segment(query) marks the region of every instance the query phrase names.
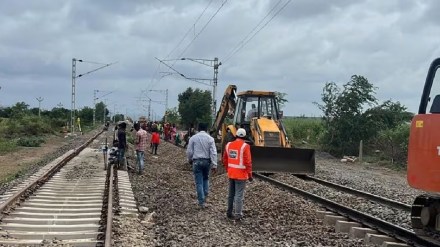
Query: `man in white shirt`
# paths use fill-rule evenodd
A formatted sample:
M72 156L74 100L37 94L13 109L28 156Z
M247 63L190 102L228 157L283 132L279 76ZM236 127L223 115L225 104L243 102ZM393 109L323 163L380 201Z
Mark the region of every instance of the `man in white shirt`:
M210 135L206 133L207 129L207 124L203 123L199 123L199 132L191 137L189 141L186 153L187 153L188 162L193 165L193 170L195 181L198 200L199 205L202 209L206 207L206 198L209 193L209 172L212 168L213 172L215 172L217 168L217 152L214 139Z

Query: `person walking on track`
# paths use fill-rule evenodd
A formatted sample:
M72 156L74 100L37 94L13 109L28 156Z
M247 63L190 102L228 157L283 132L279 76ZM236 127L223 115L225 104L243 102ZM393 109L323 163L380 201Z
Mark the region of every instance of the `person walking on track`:
M155 129L154 127L151 139L152 148L151 153L155 155L157 155L157 151L160 141L160 136L156 127Z
M229 189L227 209L227 217L231 219L241 220L243 216L242 212L244 200L244 194L246 181L252 181L252 162L250 148L249 144L245 143L246 132L244 128L239 128L236 133L237 139L226 144L225 150L223 154L222 161L229 179ZM233 212L234 206L235 204L235 212Z
M135 141L135 145L137 160L138 170L138 174L142 174L142 173L144 169L144 161L145 153L147 142L147 131L146 131L141 128L139 123L134 124L134 129L136 130Z
M119 165L118 165L120 169L126 170L125 152L127 148L126 133L126 128L127 124L124 122L123 122L119 124L118 133L117 131L118 147L118 152L119 156L118 159Z
M214 174L217 168L217 152L214 139L206 133L207 129L207 124L201 123L199 125L199 130L200 132L190 138L186 153L187 154L188 162L193 165L193 170L195 181L198 203L201 209L207 208L206 199L209 193L209 172L211 168Z

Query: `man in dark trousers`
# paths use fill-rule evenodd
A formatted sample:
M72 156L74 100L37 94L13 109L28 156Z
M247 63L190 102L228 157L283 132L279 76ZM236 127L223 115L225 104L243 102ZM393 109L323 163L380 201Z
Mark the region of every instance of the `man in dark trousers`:
M207 206L205 202L207 197L209 193L209 172L211 168L215 174L217 167L217 152L214 139L210 135L206 133L208 124L203 123L199 123L199 132L190 138L189 141L186 153L187 153L188 162L193 165L193 171L195 180L198 203L201 209L203 209Z
M119 164L119 168L125 170L126 170L125 152L127 148L126 133L126 126L127 126L125 122L123 122L119 124L119 126L117 134L118 140L118 146L119 160L118 158Z
M233 141L226 144L225 150L223 154L222 161L229 178L229 189L228 202L227 217L231 219L241 220L243 216L242 210L243 206L245 185L247 180L252 181L252 162L250 148L249 144L245 143L246 133L245 129L239 128L236 133L236 140ZM235 204L235 215L233 211Z

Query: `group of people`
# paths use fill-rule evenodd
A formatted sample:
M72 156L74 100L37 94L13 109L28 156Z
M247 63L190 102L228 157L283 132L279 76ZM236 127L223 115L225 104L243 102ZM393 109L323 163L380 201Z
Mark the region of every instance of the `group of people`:
M252 181L252 161L250 147L245 141L246 133L245 129L239 128L236 132L236 139L226 144L222 159L223 166L227 172L229 180L229 189L226 216L231 219L241 220L243 216L243 211L244 193L247 181ZM207 132L207 124L201 123L199 126L199 132L195 133L194 127L190 129L188 135L187 148L186 152L189 163L192 165L196 188L197 198L199 207L203 209L208 207L207 200L209 193L209 175L211 170L214 175L217 170L217 152L214 139ZM134 141L136 154L138 173L142 175L144 168L145 152L147 148L148 138L147 130L143 128L139 122L134 124ZM116 137L119 154L119 164L122 169L126 169L125 154L127 147L127 143L126 132L127 124L123 122L118 125ZM151 126L151 142L150 140L151 153L157 155L157 150L160 140L160 134L157 126Z
M142 124L144 127L140 126L149 132L153 132L155 129L159 134L159 136L165 140L173 143L176 145L180 145L182 141L182 139L180 135L177 130L177 126L175 123L151 121L149 121Z
M133 128L133 134L135 147L137 168L138 174L142 174L144 169L145 152L147 148L147 142L148 136L146 128L140 122L135 122ZM127 149L127 122L120 122L115 128L115 133L113 143L118 149L118 167L125 170L127 169L127 163L125 158L125 154ZM160 141L160 136L159 132L157 128L152 128L151 133L150 146L152 154L157 155L157 151Z
M247 181L252 181L252 161L250 147L245 141L246 133L245 129L239 128L236 132L236 139L226 144L222 159L223 166L227 172L229 180L229 188L227 208L227 212L226 216L231 219L241 220L243 216L243 207L245 186ZM193 171L195 180L198 203L200 208L205 208L209 205L206 203L209 193L209 177L210 169L214 175L217 170L217 153L214 139L207 132L207 124L199 124L199 132L191 137L188 142L186 154L189 162L193 167Z

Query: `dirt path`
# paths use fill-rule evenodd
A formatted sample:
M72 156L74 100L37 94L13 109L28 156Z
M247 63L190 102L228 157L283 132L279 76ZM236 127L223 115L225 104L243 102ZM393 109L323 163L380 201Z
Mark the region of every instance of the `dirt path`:
M42 159L49 154L54 152L60 147L68 144L69 140L60 136L50 136L42 146L38 147L23 147L19 148L19 150L9 153L0 156L0 162L1 166L0 173L0 182L2 183L10 180L15 177L15 174L24 169L25 170Z

